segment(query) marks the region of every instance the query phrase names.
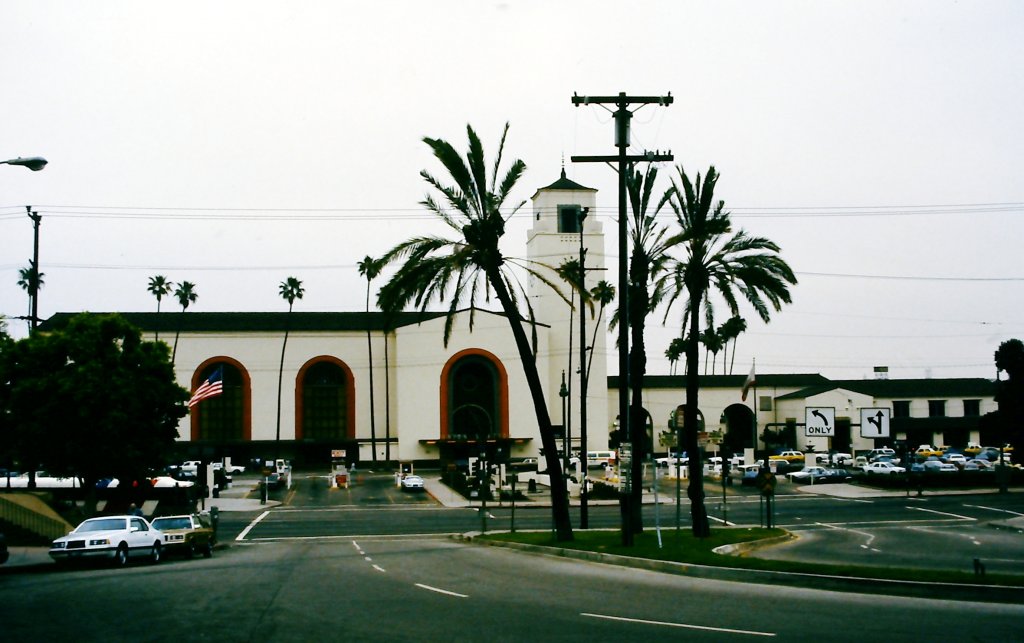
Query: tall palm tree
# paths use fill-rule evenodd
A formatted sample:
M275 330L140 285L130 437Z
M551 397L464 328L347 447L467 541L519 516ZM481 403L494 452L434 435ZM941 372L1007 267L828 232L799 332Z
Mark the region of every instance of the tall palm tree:
M38 292L44 283L44 273L39 272L34 260L29 258L29 267L19 269L19 278L16 284L25 290L29 297L28 312L30 329L36 321L33 312L33 303L38 296Z
M281 418L281 403L284 359L290 328L290 318L293 308L294 301L303 297L304 291L301 281L293 277L289 277L279 285L279 295L288 302L288 313L280 360L277 403L277 415L275 441L275 457L281 454L276 450L279 446Z
M369 365L370 418L371 434L371 449L373 462L377 461L376 446L375 409L372 340L370 327L368 323L366 334ZM369 313L370 307L370 299L371 283L379 274L383 266L382 262L367 255L362 261L358 262L358 270L360 275L365 277L367 282L366 295L366 312Z
M520 160L514 161L503 175L499 176L504 146L509 127L507 123L489 177L482 144L472 126L467 126L469 146L465 159L445 140L423 138L454 183L448 186L425 170L420 172L423 179L442 196L441 203L429 194L422 203L455 233L453 238L438 236L418 236L398 244L383 256L384 264L401 261L401 266L379 292L378 301L383 311L394 313L411 303L424 311L433 298L450 301L442 340L448 345L458 307L467 298L470 304L469 325L472 330L477 297L484 291L497 298L508 322L521 360L533 403L551 484L552 511L557 540L566 541L573 539L564 475L559 464L557 446L536 359L537 332L533 307L518 276L510 269L518 268L560 293L556 285L544 276L534 264L503 255L499 248L507 219L524 205L524 200L503 215L500 210L527 166ZM531 328L528 336L520 308L524 303Z
M630 284L628 321L630 329L629 377L631 392L629 412L632 437L632 495L630 507L633 532L642 532L642 481L643 464L652 445L648 445L646 437L646 413L643 407L643 389L647 360L645 338L646 319L660 303L663 294L656 279L665 269L669 258L666 241L667 229L656 221L656 212L650 211L654 186L658 172L657 167L649 165L644 173L631 170L626 182L628 196L631 208L628 229L631 252L629 268L629 280Z
M173 284L167 280L165 276L161 275L156 275L149 278L148 291L156 297L157 301L157 313L159 316L162 298L172 292L173 288ZM155 340L159 340L159 328L156 329Z
M188 281L182 281L175 289L174 294L181 307L182 317L190 304L195 302L198 296L195 290L195 284ZM179 322L176 331L174 345L172 351L172 365L175 361L176 353L183 318L179 318Z
M598 303L599 307L597 318L590 343L591 350L588 357L587 372L587 378L589 379L590 368L592 364L594 356L594 352L593 348L596 344L597 333L601 327L601 323L605 309L615 298L615 286L604 280L600 280L590 291L590 299Z
M677 364L680 358L684 355L685 349L685 339L681 337L679 338L675 338L670 342L668 347L665 352L665 356L669 360L670 368L670 375L675 375L677 371Z
M729 367L728 374L732 375L735 358L736 344L739 335L746 331L747 325L745 319L735 314L722 324L719 330L719 334L727 346L728 342L732 341L733 345Z
M739 311L738 295L751 305L764 322L770 321L769 305L777 311L791 300L789 286L797 282L792 270L779 254L779 246L766 238L749 236L743 229L733 234L730 216L721 200L714 202L714 189L719 176L711 166L702 181L699 173L693 183L678 166L678 183L674 180L658 207L671 206L679 228L671 242L681 255L675 258L665 285L669 290L667 302L669 306L680 299L684 301L683 324L688 330L689 338L699 338L702 313L710 326L714 311L710 295L717 294L735 316ZM690 480L687 493L690 500L693 532L696 537L706 537L710 532L705 504L702 478L696 431L699 387L697 343L691 341L687 347L686 400L684 418L685 447L690 454Z
M710 356L712 362L710 374L714 375L717 361L717 353L722 350L723 344L722 339L718 333L713 327L709 328L701 332L699 337L701 342L705 347L705 374L709 374L707 366L707 361Z

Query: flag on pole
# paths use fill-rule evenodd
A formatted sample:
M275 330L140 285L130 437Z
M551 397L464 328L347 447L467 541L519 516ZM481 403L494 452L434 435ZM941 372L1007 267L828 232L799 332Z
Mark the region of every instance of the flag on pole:
M205 399L219 395L223 392L223 366L216 369L207 379L205 382L198 387L188 402L189 409L193 407L201 401Z
M746 401L748 393L751 387L756 386L756 380L755 371L756 365L752 365L751 370L746 379L743 385L741 397L742 401Z

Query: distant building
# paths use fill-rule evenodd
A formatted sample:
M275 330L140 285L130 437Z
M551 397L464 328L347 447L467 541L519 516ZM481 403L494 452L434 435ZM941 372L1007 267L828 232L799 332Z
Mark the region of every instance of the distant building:
M389 320L379 312L207 313L121 313L147 335L170 342L179 333L175 369L181 386L194 391L217 367L224 370L224 394L202 401L179 425L180 438L197 457L289 457L308 462L327 462L333 450L345 450L350 460L459 461L479 454L483 444L513 458L539 455L540 440L531 399L504 314L476 309L459 312L448 348L443 344L444 314L405 312ZM740 392L746 376L701 376L700 403L706 431L735 452L748 447L766 431L788 428L798 449L807 446L849 452L895 442L965 445L969 441L987 441L979 432L979 416L995 409L993 382L985 379L832 381L816 374L758 374L756 395L742 403ZM586 251L588 289L607 276L602 225L595 217L580 218L581 211L596 208L596 191L567 179L564 172L557 181L536 191L532 198L533 225L526 241L528 259L554 267L579 256L581 243ZM561 425L563 415L562 374L566 376L566 421L574 450L579 448L579 313L547 287L532 280L527 286L537 318L538 364L553 424ZM607 377L606 328L593 335L595 319L587 312L587 342L595 337L587 405L589 450L606 450L617 415L617 377ZM666 451L670 416L684 398L684 377L647 375L643 400L651 418L650 430L656 451ZM805 412L808 407L831 409L835 421L831 436L805 436ZM889 437L864 437L860 409L887 409ZM278 430L278 379L284 330L289 332L282 379L280 426ZM372 338L374 409L370 408L367 330ZM41 330L61 326L72 314L60 313L42 323Z

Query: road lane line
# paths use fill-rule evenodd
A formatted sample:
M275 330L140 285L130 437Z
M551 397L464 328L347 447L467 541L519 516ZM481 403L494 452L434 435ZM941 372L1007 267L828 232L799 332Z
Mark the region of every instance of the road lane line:
M264 512L252 521L249 525L244 528L240 534L236 537L235 541L243 541L248 533L253 528L264 518L271 512L269 510Z
M360 555L364 555L365 553L359 544L354 540L351 540L352 544L355 548L358 554Z
M705 631L768 637L774 637L778 634L771 632L752 631L708 626L703 626L681 623L658 621L643 619L639 619L589 613L581 613L581 616L622 622L664 626Z
M1006 513L1017 516L1024 516L1024 513L1021 513L1005 509L995 508L986 506L976 505L971 505L965 504L964 507L977 508L992 511Z
M431 591L438 593L455 597L464 598L468 598L468 595L458 593L430 586L424 584L416 583L415 586Z
M386 573L386 570L382 568L378 565L373 563L372 567L379 572L384 573Z
M862 536L866 538L866 542L860 545L860 548L869 550L877 553L881 553L879 549L873 547L872 544L876 537L874 534L831 524L818 522L814 524L835 530L845 531Z
M977 521L977 519L970 517L960 515L951 513L938 511L936 510L919 507L914 507L908 506L907 509L911 509L919 511L932 513L940 515L949 516L957 519L971 521Z

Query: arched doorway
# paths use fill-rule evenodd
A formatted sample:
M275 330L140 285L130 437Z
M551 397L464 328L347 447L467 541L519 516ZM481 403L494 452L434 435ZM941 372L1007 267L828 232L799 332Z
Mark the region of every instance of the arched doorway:
M192 384L193 391L204 382L218 369L222 369L223 390L220 395L204 399L191 410L191 440L212 443L221 445L251 440L251 395L249 374L239 361L222 356L208 359L193 373Z
M490 453L497 449L508 455L509 421L508 376L498 357L482 349L467 349L453 356L442 369L440 385L440 418L439 435L441 447L440 460L461 462L467 457L479 455L485 449Z
M723 449L735 454L742 454L745 448L756 448L755 437L754 415L752 410L744 404L734 404L727 407L723 412L724 422L726 429L723 441Z

